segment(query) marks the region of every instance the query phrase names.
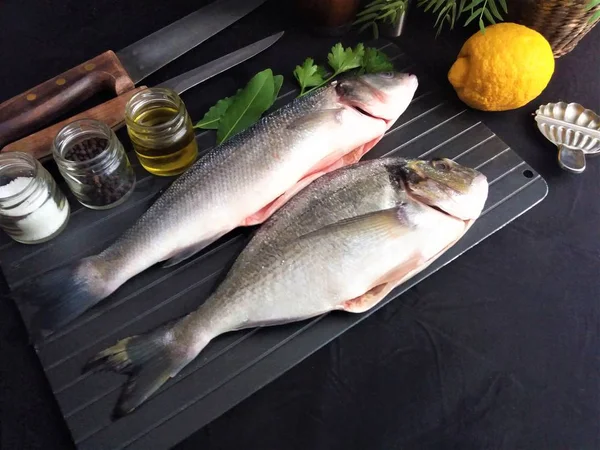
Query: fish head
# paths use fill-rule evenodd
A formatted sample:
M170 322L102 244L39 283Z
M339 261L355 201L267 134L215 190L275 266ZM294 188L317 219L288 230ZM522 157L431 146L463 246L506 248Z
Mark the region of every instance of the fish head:
M407 108L412 100L418 86L418 80L416 76L411 74L394 72L387 72L362 75L344 78L334 83L339 102L352 107L362 114L367 116L385 121L388 129Z
M429 160L414 159L405 161L399 173L402 178L407 192L412 198L449 215L467 222L472 222L479 217L487 199L488 193L488 184L487 177L477 170L463 166L449 159L441 158Z

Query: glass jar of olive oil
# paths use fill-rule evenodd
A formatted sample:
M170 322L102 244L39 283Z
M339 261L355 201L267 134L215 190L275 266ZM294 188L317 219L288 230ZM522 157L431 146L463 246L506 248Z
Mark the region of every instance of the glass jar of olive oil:
M125 117L127 129L135 151L142 166L151 173L160 176L171 176L180 174L193 164L198 154L198 149L192 123L184 104L180 97L172 90L164 88L148 88L139 92L132 97L126 106Z

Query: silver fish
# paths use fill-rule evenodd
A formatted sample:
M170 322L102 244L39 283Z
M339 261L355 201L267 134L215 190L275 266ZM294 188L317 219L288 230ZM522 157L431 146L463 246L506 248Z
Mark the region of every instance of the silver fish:
M91 358L84 370L106 369L133 374L116 408L115 416L127 414L140 405L169 378L174 376L198 355L209 342L220 334L251 327L276 325L302 320L335 310L359 313L371 308L385 297L392 289L421 271L456 243L478 218L487 199L488 183L483 174L445 159L428 161L388 158L355 164L324 175L300 192L267 221L241 253L224 280L206 302L197 309L174 323L166 324L146 334L126 338Z
M356 162L379 141L385 132L407 108L418 86L417 76L400 73L381 73L364 75L335 81L311 94L300 98L264 117L255 125L220 145L197 162L174 182L128 231L101 253L50 271L37 278L36 282L16 291L13 296L36 309L29 322L30 333L34 336L46 335L70 321L113 292L135 275L160 262L167 267L185 260L236 227L260 224L296 193L316 178L339 167Z

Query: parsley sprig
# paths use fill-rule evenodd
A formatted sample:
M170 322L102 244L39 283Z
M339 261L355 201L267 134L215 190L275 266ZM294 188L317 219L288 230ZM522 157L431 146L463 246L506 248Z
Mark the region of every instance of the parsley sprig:
M297 65L293 73L300 86L301 90L299 96L302 96L326 84L341 74L353 69L358 69L358 73L373 73L393 70L393 65L384 53L374 48L366 47L361 43L357 44L354 48L350 47L345 48L341 43L337 43L331 49L327 57L328 64L332 71L329 77L326 67L314 63L314 59L310 57L306 58L302 65Z

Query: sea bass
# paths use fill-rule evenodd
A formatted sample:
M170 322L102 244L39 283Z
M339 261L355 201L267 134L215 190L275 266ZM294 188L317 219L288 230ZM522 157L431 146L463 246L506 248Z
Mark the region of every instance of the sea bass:
M166 261L166 268L188 258L236 227L260 224L296 193L316 178L339 167L356 162L379 141L386 131L408 107L418 86L417 76L400 73L382 73L357 76L335 81L309 95L297 99L261 119L258 123L215 148L192 166L173 183L127 232L101 253L50 271L38 277L36 282L16 291L14 297L37 310L29 321L31 335L46 335L73 319L116 290L129 279L157 263Z
M384 298L392 289L421 271L456 243L480 215L488 195L488 182L483 174L445 159L428 161L388 158L351 165L324 175L295 196L262 226L236 260L226 277L211 296L197 309L177 321L163 325L145 334L125 338L90 359L84 370L107 369L132 375L115 411L116 417L131 412L197 356L212 339L221 334L240 329L283 324L302 320L335 310L359 313L370 309Z

